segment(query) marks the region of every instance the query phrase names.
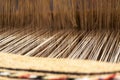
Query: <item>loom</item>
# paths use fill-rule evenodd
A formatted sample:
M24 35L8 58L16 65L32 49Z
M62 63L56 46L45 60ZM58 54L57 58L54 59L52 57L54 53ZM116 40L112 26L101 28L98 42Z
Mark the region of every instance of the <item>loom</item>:
M48 59L54 59L59 60L63 59L68 60L68 62L72 60L84 60L89 62L90 61L96 61L96 64L102 65L102 63L99 64L99 61L114 66L119 64L115 64L120 62L120 0L0 0L0 51L2 56L8 55L13 56L17 56L29 58L33 59L37 59L36 61L42 58ZM110 64L112 63L115 65ZM79 65L81 65L80 62ZM74 71L74 66L73 69ZM110 68L111 69L114 67Z

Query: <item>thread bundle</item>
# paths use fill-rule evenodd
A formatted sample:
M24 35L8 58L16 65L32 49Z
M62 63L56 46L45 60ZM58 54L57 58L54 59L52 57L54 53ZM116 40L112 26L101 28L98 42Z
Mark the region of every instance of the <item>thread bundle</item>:
M120 33L118 32L102 31L83 31L69 30L65 30L53 31L52 33L47 29L40 29L37 31L32 31L28 26L28 30L25 34L25 32L21 32L25 29L19 29L9 30L5 32L1 32L0 41L1 42L0 47L0 51L4 53L11 53L21 55L37 57L43 57L56 58L60 58L79 59L83 59L96 60L108 62L118 62L120 61L119 57L120 51L120 42L119 44L120 38Z
M0 0L0 21L1 27L6 26L10 27L8 28L17 27L24 27L29 25L29 26L31 25L33 29L35 29L39 27L45 28L56 29L75 28L77 28L81 30L103 30L103 29L110 30L119 30L120 28L120 1L118 0L4 0Z
M38 57L63 58L82 59L98 60L100 61L113 62L119 62L120 60L120 27L120 0L4 0L0 0L0 34L1 32L0 39L0 50L1 52L18 54L22 55Z

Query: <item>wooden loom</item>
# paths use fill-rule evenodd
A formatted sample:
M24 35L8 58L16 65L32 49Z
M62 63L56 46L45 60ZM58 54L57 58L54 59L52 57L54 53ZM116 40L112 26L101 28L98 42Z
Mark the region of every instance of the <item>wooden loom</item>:
M84 73L105 72L119 71L119 63L117 64L120 60L120 0L83 0L85 1L79 0L4 0L0 0L0 34L1 32L0 39L0 47L1 57L0 62L1 60L0 67L18 68L33 69L37 69L55 71ZM26 56L31 56L36 58L28 57ZM9 54L3 54L7 52ZM24 55L23 57L18 55ZM61 57L63 59L57 59ZM99 60L100 62L94 62ZM110 62L112 63L104 63L106 62ZM19 54L17 55L12 55L14 54ZM36 57L41 57L37 59ZM101 61L106 61L102 63ZM88 61L93 60L95 61Z

